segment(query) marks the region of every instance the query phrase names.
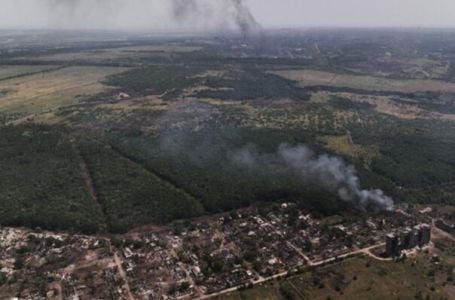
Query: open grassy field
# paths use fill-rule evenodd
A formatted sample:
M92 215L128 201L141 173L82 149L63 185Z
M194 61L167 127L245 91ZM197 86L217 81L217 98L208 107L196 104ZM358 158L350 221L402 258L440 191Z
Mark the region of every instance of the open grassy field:
M391 56L384 55L380 60L384 63L390 65L400 66L400 75L406 78L411 79L445 79L449 71L450 67L450 61L438 60L426 58L416 57L418 58L399 58ZM347 68L344 70L351 72L359 74L365 74L361 68ZM392 75L394 72L377 72L376 74L380 76L385 76Z
M255 300L275 300L282 299L279 290L279 286L277 282L270 282L272 283L265 284L261 286L258 286L253 289L251 289L239 292L235 292L231 294L222 295L214 299L219 300L244 300L248 299Z
M0 90L5 91L0 102L0 110L4 113L26 115L37 114L76 103L92 95L105 91L108 87L100 83L107 76L121 72L126 70L122 68L100 67L69 67L46 73L39 73L34 75L6 80L0 82Z
M383 262L364 257L356 257L331 265L285 279L269 282L244 291L235 292L216 298L226 300L255 299L313 299L317 300L334 299L453 299L453 259L449 259L453 252L455 244L452 240L440 240L436 241L436 247L429 253L420 253L415 257L409 257L403 262ZM431 253L438 254L440 261L434 261Z
M187 53L200 50L200 47L192 46L187 46L175 44L168 44L164 45L153 45L133 46L82 51L37 55L30 57L29 56L17 58L24 61L58 62L67 62L82 61L96 64L102 62L117 62L122 61L126 62L143 58L151 58L162 57L166 58L173 53Z
M28 66L14 66L6 65L4 66L0 66L0 81L3 80L20 76L23 76L28 74L32 74L40 72L49 70L55 68L55 66L32 65Z
M436 119L447 121L455 121L455 113L449 109L439 111L437 107L432 107L411 98L399 98L392 96L366 95L346 92L330 92L324 91L322 92L317 92L312 94L312 102L320 104L335 104L335 106L341 102L345 102L342 107L336 107L339 108L348 108L353 109L366 108L368 107L375 110L378 113L405 120L425 119L429 120ZM356 112L358 121L362 122L362 117ZM345 103L349 103L347 107Z
M348 260L341 263L337 266L323 270L318 275L318 271L312 274L306 274L300 277L295 277L287 280L298 295L304 295L310 299L347 299L411 299L415 297L420 293L423 295L431 295L431 299L436 299L445 295L442 285L442 282L438 282L439 288L437 289L433 279L428 278L426 269L429 268L429 258L423 258L416 264L412 258L407 262L402 263L370 261L368 258L360 258ZM317 285L313 284L317 281L321 281Z
M442 61L438 61L425 58L407 59L395 59L391 58L391 63L395 63L403 65L403 70L405 74L412 78L422 78L437 79L442 78L446 75L449 70L450 62Z
M379 150L377 146L371 145L368 146L355 144L350 136L349 131L346 135L336 136L325 136L320 138L320 140L324 145L327 149L331 150L340 155L361 159L364 163L367 168L371 162L375 157L379 155Z
M434 80L402 80L379 77L342 74L312 70L283 70L279 71L273 71L272 73L288 79L297 81L303 86L328 86L349 88L372 91L389 91L405 93L426 92L455 92L455 83L446 82Z

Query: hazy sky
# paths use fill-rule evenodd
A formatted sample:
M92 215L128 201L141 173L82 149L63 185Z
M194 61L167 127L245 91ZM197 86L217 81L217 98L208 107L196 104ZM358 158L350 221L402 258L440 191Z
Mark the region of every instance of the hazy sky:
M264 24L275 26L377 26L406 26L455 27L455 0L250 0L251 6L259 21L264 22Z
M232 28L239 25L239 19L232 5L240 0L0 0L0 28L79 28L167 30L183 29L196 30ZM293 27L338 26L358 27L367 26L448 27L455 27L455 0L244 0L244 7L249 7L252 14L263 27ZM175 12L175 2L183 6L186 12L177 19Z

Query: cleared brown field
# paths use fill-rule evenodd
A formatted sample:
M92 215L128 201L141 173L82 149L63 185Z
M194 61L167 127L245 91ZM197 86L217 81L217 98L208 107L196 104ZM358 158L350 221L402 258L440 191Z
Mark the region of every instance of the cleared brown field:
M42 113L56 108L75 103L89 96L103 91L109 88L100 82L107 76L127 70L123 68L95 67L70 67L50 72L37 74L29 76L6 80L0 82L0 90L7 91L0 99L0 112L7 113L32 114Z
M327 86L351 88L373 91L390 91L407 93L433 91L434 92L455 92L455 83L451 83L437 80L399 80L380 77L353 75L341 74L311 70L283 70L270 72L288 79L297 81L301 86Z

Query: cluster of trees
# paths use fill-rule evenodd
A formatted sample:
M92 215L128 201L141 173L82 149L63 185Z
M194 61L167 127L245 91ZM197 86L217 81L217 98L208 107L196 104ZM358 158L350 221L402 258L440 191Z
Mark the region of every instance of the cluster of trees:
M211 65L177 64L156 65L133 69L129 71L109 77L106 82L109 85L120 87L131 93L151 93L162 96L165 100L170 100L174 99L182 93L184 89L196 85L200 85L209 87L214 89L196 92L193 96L198 97L204 97L234 100L257 99L268 99L284 97L299 100L309 100L309 95L304 88L299 87L295 82L276 75L267 73L257 68L250 66L245 66L242 60L238 59L233 59L237 64L242 63L242 66L234 66L228 67L229 73L222 77L199 77L194 75L200 74L205 70L221 69L226 70L226 66L220 65L221 59L216 59Z
M421 120L405 121L383 116L378 118L378 123L366 126L353 125L351 129L352 137L356 143L367 145L379 145L380 155L372 161L372 171L392 181L397 185L408 187L422 187L455 181L455 141L453 137L455 132L455 127L449 123L433 120Z
M221 99L234 100L263 99L289 98L297 100L309 100L309 95L305 89L299 87L295 82L273 74L266 73L257 69L244 67L243 69L231 71L226 77L220 78L208 78L204 80L203 84L214 89L221 88L228 88L220 90L206 90L198 92L195 96Z
M194 77L200 69L196 67L189 67L173 65L158 66L149 66L135 69L119 74L111 76L107 79L106 83L110 85L119 87L133 94L142 94L146 93L160 95L165 99L172 99L181 94L184 88L188 87L198 81L198 78Z

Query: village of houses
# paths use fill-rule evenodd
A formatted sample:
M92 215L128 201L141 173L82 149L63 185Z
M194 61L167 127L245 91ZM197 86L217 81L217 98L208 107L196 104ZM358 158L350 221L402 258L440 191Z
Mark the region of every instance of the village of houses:
M66 233L53 233L38 229L0 228L0 294L19 299L170 299L208 298L212 296L261 283L271 279L303 271L307 267L315 267L354 255L363 254L382 260L391 260L401 255L402 251L421 249L430 244L431 224L430 209L422 211L401 210L356 216L335 216L328 218L317 218L300 210L291 202L261 207L253 207L229 213L204 217L190 221L180 221L168 226L152 226L140 228L124 235L108 235L90 236Z

